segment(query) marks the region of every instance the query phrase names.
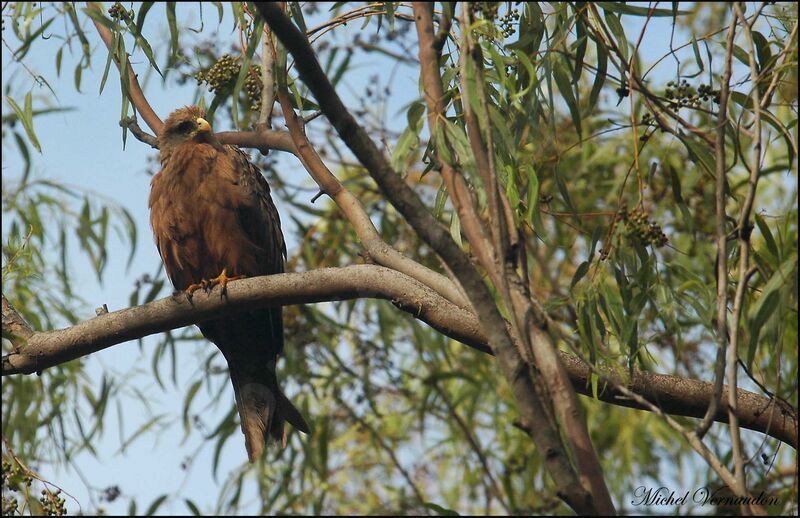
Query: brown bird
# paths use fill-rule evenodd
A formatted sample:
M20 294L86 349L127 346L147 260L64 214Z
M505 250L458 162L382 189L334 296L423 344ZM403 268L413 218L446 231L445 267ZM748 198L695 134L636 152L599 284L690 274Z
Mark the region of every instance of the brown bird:
M168 117L158 140L162 170L152 178L149 202L151 223L158 249L168 276L176 289L185 291L189 298L196 289L221 285L223 292L228 281L245 276L258 276L283 272L286 251L278 213L271 198L269 186L257 167L250 163L247 155L235 146L223 145L217 140L199 107L189 106L177 110ZM300 413L283 394L276 379L275 364L283 348L282 307L246 312L197 324L203 335L217 345L227 361L250 462L261 456L267 440L286 442L284 422L288 422L301 431L308 434L309 427Z

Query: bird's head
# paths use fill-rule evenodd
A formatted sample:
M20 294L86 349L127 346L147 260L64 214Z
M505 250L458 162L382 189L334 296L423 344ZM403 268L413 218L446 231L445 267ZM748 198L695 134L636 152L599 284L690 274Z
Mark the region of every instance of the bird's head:
M162 152L168 151L181 144L188 142L217 144L217 141L210 125L204 118L204 112L196 106L187 106L176 110L170 114L165 123L162 131L158 138L159 147Z

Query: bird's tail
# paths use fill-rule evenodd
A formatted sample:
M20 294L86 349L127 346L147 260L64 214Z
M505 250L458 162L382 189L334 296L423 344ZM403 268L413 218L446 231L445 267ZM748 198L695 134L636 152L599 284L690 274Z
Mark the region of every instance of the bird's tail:
M273 364L257 377L229 365L234 391L249 460L253 462L262 455L266 444L273 441L278 442L285 448L286 436L283 423L287 422L303 433L309 433L309 427L299 410L284 395L277 382Z

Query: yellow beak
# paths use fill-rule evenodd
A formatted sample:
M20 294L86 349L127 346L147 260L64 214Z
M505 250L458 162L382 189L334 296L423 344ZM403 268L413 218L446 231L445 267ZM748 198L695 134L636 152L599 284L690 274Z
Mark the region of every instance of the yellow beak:
M211 126L205 119L201 118L197 118L196 120L197 126L197 133L212 133L212 129Z

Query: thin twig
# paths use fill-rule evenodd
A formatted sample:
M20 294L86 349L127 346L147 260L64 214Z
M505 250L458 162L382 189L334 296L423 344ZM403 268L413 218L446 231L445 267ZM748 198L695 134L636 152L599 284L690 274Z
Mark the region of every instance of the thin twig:
M761 156L761 102L758 84L759 75L755 58L756 52L750 24L748 24L738 3L733 3L733 9L743 26L745 40L748 45L750 72L752 82L751 89L754 123L751 162L749 166L748 190L741 211L738 223L739 247L738 283L735 295L731 328L731 336L727 351L727 381L731 390L728 403L730 416L729 424L732 442L732 453L735 464L736 482L740 491L746 491L746 476L744 468L745 455L742 447L738 419L736 415L737 361L738 356L739 326L749 274L749 263L751 226L750 218L760 176Z
M119 63L115 56L114 62L118 69L127 68L127 75L129 80L128 91L132 103L145 122L156 135L160 134L163 127L163 123L149 103L140 86L136 75L126 56L123 63ZM111 32L105 25L93 20L93 22L101 38L105 44L109 52L113 52L112 46L113 38ZM87 8L94 10L102 15L100 10L97 5L91 2L87 2Z
M725 135L728 124L728 105L732 67L733 48L737 22L737 18L734 14L730 24L727 39L724 69L720 89L720 102L717 120L717 128L715 156L716 167L715 171L716 177L715 200L716 207L717 285L716 300L717 304L716 327L717 354L715 364L714 393L704 419L696 429L695 432L699 438L703 437L710 427L719 407L724 379L728 333L727 329L728 279L727 234L725 227L727 219L725 207L726 197L725 193L727 181L726 172Z
M155 149L159 149L157 137L149 134L140 127L135 117L128 117L120 121L120 126L128 128L137 140L149 145Z

